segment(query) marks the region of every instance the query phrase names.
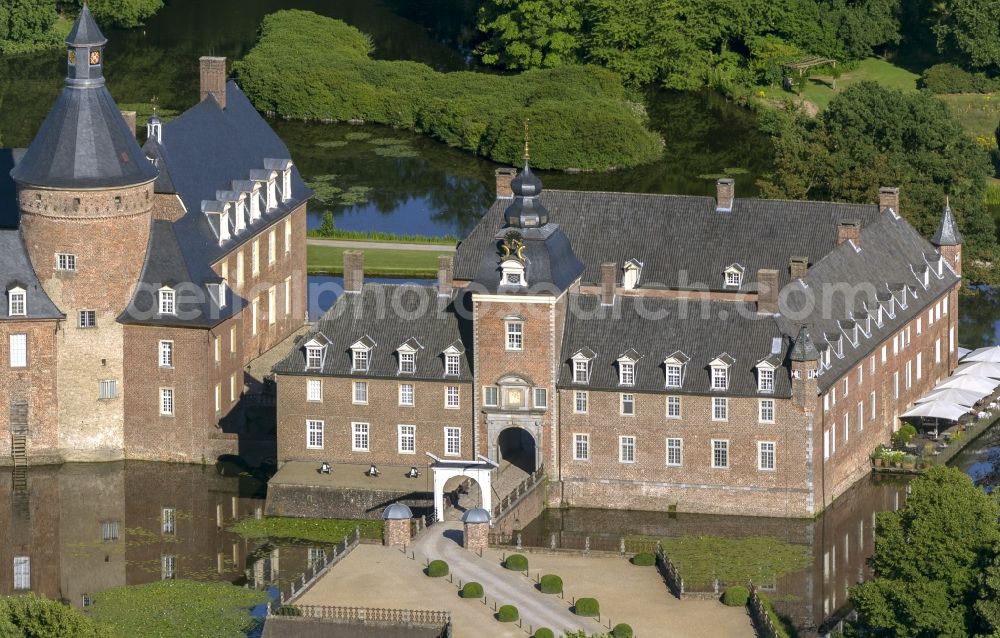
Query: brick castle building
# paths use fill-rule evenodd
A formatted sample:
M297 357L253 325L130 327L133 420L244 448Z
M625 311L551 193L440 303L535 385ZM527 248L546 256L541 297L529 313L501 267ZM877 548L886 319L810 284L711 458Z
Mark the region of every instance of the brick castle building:
M345 253L345 294L275 370L278 388L278 462L426 465L426 451L441 459L488 459L530 471L545 466L548 505L798 517L813 517L870 470L869 456L877 444L887 442L908 405L954 369L957 359L957 297L961 272L961 235L947 206L931 244L900 216L898 189L881 188L877 205L736 198L732 179L719 179L716 198L596 192L546 191L526 163L522 173L499 169L496 202L459 246L454 261L442 260L437 287L364 284L362 254Z
M305 204L309 194L284 146L233 82L227 82L225 58L201 59L201 102L167 124L151 117L145 147L135 141L135 114L122 115L104 84L105 39L85 5L67 39L69 72L63 89L28 150L0 151L0 279L5 287L0 306L0 348L5 349L0 376L0 425L10 433L0 440L0 458L41 462L135 458L189 461L214 460L219 453L236 452L239 426L231 423L245 386L244 369L249 362L303 325L306 315Z

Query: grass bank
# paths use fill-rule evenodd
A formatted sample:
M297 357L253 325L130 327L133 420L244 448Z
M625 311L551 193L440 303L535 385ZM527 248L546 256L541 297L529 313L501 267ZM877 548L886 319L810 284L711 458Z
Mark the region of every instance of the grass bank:
M307 231L307 237L321 239L336 239L358 241L423 244L446 245L454 245L458 243L458 238L454 236L441 236L403 235L373 231L369 232L361 231L352 231L336 229L322 233L318 228Z
M818 110L825 109L834 96L853 84L865 81L874 81L887 87L910 91L917 89L918 75L880 58L867 58L858 62L854 67L842 72L838 78L823 73L807 74L805 85L799 98L808 101ZM762 88L760 91L766 99L782 102L789 98L795 99L794 94L784 91L780 86Z
M437 276L437 259L439 255L451 255L453 252L441 252L426 250L416 251L389 249L364 249L364 271L366 276L396 278L432 278ZM310 274L343 275L343 252L349 248L308 245L307 250L307 269Z
M325 519L282 517L265 517L260 519L250 518L241 519L228 530L248 539L259 540L263 539L274 540L295 540L335 544L340 542L346 537L353 534L356 527L360 530L362 538L381 538L383 524L381 520Z
M518 163L524 148L526 122L530 120L531 161L537 168L599 170L633 166L657 160L663 153L664 141L648 128L644 107L625 90L618 76L603 67L573 66L528 71L516 76L472 72L441 73L421 63L371 59L371 37L340 21L299 10L283 10L265 17L257 44L234 68L242 88L259 110L290 118L326 121L358 120L420 131L448 144L511 165Z

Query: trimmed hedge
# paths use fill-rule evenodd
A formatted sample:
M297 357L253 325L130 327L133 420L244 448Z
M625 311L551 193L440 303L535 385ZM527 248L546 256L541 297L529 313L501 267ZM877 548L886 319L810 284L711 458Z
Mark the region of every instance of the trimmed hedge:
M574 613L579 616L596 617L600 615L599 602L594 598L581 598L577 599L573 608Z
M449 566L444 560L433 560L428 565L426 569L427 575L431 577L442 577L449 574Z
M518 620L519 616L518 609L512 605L502 605L497 612L497 620L501 622L513 622Z
M643 552L635 555L631 560L632 564L638 566L652 566L656 564L656 558L654 554L646 552Z
M602 170L634 166L657 160L664 150L663 138L647 129L644 107L629 98L617 74L596 66L567 66L527 71L519 75L501 75L463 71L442 74L421 63L370 59L372 45L370 37L343 22L301 10L283 10L264 17L258 42L245 58L233 65L243 90L259 110L294 119L345 121L355 119L423 132L443 142L509 165L518 165L524 149L524 121L530 120L531 160L535 168Z
M747 605L749 598L749 593L746 587L740 586L733 586L726 589L721 596L721 601L724 605L737 607Z
M512 554L505 559L504 563L504 567L510 570L517 571L526 571L529 565L528 560L524 555L518 554Z
M533 633L533 638L555 638L554 634L552 630L547 628L539 628Z
M460 593L461 597L475 599L482 598L484 595L484 591L482 585L477 582L468 582L463 587Z
M611 636L614 638L633 638L634 632L630 625L624 623L620 623L615 625L611 632Z
M562 580L558 575L550 574L546 574L541 577L539 585L539 588L542 593L549 594L560 594L563 590L563 584Z

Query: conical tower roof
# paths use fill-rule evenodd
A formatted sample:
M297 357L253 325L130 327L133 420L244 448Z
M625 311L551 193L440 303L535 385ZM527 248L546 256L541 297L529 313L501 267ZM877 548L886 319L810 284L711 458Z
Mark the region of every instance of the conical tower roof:
M959 230L957 222L950 207L950 203L946 198L946 204L939 225L938 229L932 239L932 243L936 246L953 246L962 244L962 236Z
M811 361L817 361L820 356L811 337L809 326L802 326L799 331L792 348L790 355L791 360L800 362Z
M66 84L22 159L10 173L19 184L67 190L115 188L146 183L156 178L157 170L146 158L104 83L103 70L105 39L88 8L84 6L66 42L69 50Z

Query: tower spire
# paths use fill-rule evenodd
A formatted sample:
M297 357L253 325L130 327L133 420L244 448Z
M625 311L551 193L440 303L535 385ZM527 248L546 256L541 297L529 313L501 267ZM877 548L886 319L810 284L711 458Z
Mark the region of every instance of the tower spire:
M946 202L937 231L931 240L934 245L939 247L944 246L954 246L962 244L962 237L957 222L950 206L950 197L946 194Z
M107 39L102 33L86 3L84 3L79 15L65 41L68 49L68 64L67 85L79 88L84 88L102 85L104 81L103 74L103 52Z
M524 122L524 146L523 159L526 166L530 158L529 145L529 128L530 118L526 118Z

